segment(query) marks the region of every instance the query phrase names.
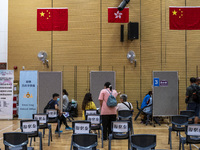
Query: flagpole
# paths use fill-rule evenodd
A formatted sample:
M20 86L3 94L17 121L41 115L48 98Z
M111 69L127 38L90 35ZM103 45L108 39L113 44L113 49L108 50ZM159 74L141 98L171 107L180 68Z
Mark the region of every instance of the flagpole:
M53 71L53 31L51 31L51 71ZM53 0L51 2L51 6L53 9Z
M100 0L100 66L99 70L102 71L102 0Z
M187 30L185 30L185 63L186 77L186 88L187 86ZM185 7L187 5L186 0L185 1Z

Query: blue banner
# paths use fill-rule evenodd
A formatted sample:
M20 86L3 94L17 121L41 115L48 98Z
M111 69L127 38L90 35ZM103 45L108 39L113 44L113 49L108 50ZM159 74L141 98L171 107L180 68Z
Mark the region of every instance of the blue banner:
M21 119L32 119L32 114L37 113L37 84L38 72L36 71L20 71L20 81L19 98L19 112L18 112L20 120Z

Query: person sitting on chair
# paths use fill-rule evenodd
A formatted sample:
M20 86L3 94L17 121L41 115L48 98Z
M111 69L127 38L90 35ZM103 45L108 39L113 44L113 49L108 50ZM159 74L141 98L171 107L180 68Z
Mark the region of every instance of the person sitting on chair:
M59 115L58 114L58 118L60 121L60 128L61 126L61 125L63 122L66 127L65 129L68 130L72 130L72 128L68 126L67 121L66 123L66 119L63 115L63 114L58 107L58 102L60 99L59 98L59 94L58 93L54 93L53 95L53 99L50 100L48 104L50 105L50 108L48 109L56 109L57 110ZM58 133L58 124L57 127L55 131L55 133ZM60 134L62 132L64 132L60 130Z
M127 102L127 95L126 94L122 94L121 93L120 98L121 103L118 103L117 107L117 111L122 110L133 110L133 107L131 103L129 102Z
M149 91L144 98L142 103L141 108L142 109L147 106L148 106L150 99L152 95L152 91Z
M82 103L82 111L83 109L82 116L83 120L85 120L85 110L97 109L95 103L93 102L92 95L91 93L86 93Z

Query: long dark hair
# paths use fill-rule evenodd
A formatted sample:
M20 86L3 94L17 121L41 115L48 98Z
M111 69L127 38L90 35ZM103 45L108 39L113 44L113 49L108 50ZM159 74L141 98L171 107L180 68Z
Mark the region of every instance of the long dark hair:
M150 91L145 95L150 95L151 96L152 95L152 91Z
M64 96L65 95L69 96L68 95L68 91L67 93L66 89L63 89Z
M88 102L93 101L92 98L92 94L90 93L86 93L82 103L82 110L85 110L85 108Z
M107 88L110 88L110 91L112 91L112 86L110 82L107 82L103 85Z

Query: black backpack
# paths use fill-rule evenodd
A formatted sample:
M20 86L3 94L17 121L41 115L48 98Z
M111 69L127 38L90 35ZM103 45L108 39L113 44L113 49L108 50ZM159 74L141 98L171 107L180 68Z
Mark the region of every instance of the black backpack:
M191 96L193 101L197 103L199 103L200 101L200 88L199 87L191 86L193 91L192 96Z
M51 104L53 101L54 100L50 100L47 104L44 109L44 113L46 113L46 109L50 109L51 108Z

